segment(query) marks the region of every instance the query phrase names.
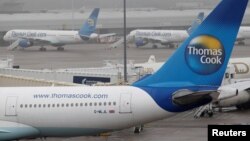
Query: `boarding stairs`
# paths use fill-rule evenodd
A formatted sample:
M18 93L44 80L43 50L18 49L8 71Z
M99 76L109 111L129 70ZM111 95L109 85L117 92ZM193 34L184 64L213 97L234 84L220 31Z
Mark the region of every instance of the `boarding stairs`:
M15 50L19 45L19 43L21 39L19 39L17 40L10 45L7 49L10 50Z
M116 42L112 44L111 44L110 48L115 48L122 47L122 46L124 42L124 38L123 37L121 38ZM131 40L131 39L130 35L127 35L126 37L127 43Z
M199 118L205 116L206 113L210 118L213 114L212 108L212 104L206 104L208 105L200 106L200 107L195 109L194 114L194 118Z

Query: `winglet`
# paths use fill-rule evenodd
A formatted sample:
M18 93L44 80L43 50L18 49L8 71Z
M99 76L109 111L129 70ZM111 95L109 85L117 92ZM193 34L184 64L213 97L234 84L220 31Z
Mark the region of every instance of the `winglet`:
M191 26L187 31L189 35L201 24L204 18L204 12L200 12L197 17L195 21L193 22Z
M96 25L100 9L99 8L95 8L92 12L88 19L85 21L83 25L79 31L79 33L80 37L84 40L88 40L89 39L91 34L95 32L96 28Z

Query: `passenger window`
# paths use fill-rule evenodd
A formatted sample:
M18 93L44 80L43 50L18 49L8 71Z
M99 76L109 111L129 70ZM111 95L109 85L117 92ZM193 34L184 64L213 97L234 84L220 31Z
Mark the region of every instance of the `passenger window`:
M83 105L83 103L80 103L81 108Z
M74 105L75 104L71 103L71 107L74 107Z
M97 103L95 101L94 106L97 106Z
M25 104L25 108L29 107L27 106L29 105Z
M114 107L116 104L116 102L113 102Z
M66 107L69 107L69 104L67 102Z
M78 107L78 103L76 103L75 106Z
M64 104L61 104L61 107L64 107Z
M88 106L88 103L85 103L85 106Z
M52 104L53 109L55 106L55 104Z
M23 104L22 105L21 103L20 108L23 108Z
M104 106L106 106L106 102L104 102Z
M111 102L109 102L108 105L111 106Z
M38 105L34 104L34 108L38 107L36 106Z
M46 106L46 104L43 104L43 108L47 107Z
M48 108L50 108L50 104L48 104Z
M57 104L57 107L60 107L60 104Z
M103 105L101 104L103 103L99 102L99 106Z
M225 73L225 78L229 78L229 73Z
M90 103L89 106L92 106L92 103Z
M38 107L41 108L41 104L40 103Z

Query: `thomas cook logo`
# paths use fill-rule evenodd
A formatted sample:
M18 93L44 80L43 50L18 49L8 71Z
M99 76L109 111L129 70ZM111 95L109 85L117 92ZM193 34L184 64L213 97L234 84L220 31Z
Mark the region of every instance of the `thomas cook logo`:
M199 74L204 75L208 75L214 73L219 70L222 65L223 65L225 58L225 52L224 48L222 44L219 40L214 37L206 35L202 35L195 38L190 42L185 51L185 58L187 63L191 70Z
M95 23L93 19L88 19L87 21L90 26L94 26Z

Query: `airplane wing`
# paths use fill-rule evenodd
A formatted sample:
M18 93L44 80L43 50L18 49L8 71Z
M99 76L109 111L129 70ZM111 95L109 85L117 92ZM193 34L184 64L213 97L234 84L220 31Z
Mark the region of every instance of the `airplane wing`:
M0 121L0 136L1 140L13 140L23 138L30 138L28 137L36 136L40 134L38 130L37 129L30 126L14 122L2 121Z
M222 100L236 96L241 92L243 91L250 92L250 80L248 79L246 80L240 80L232 84L226 85L227 86L222 86L219 88L220 94L218 98L218 102L220 100Z
M113 36L117 35L115 34L117 33L109 33L107 34L100 34L99 36L100 40L102 38Z

